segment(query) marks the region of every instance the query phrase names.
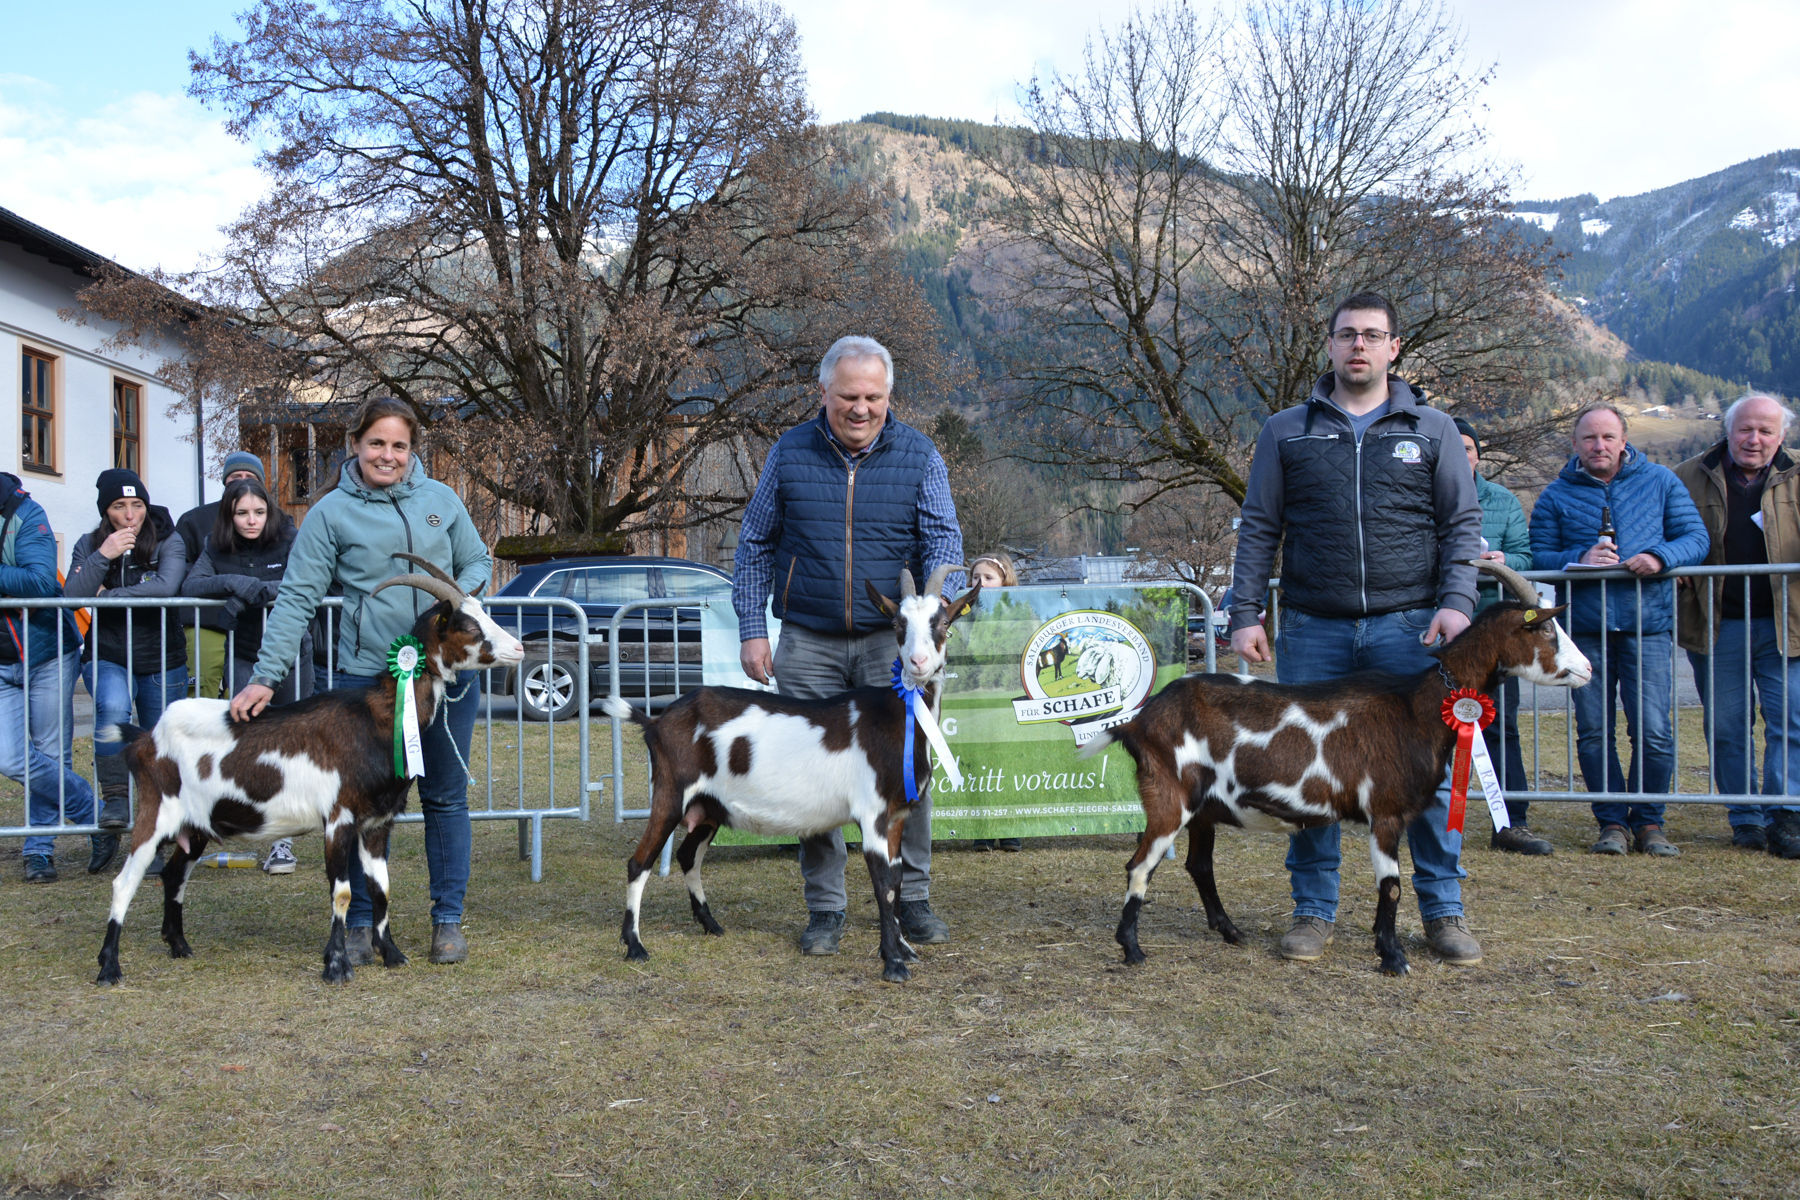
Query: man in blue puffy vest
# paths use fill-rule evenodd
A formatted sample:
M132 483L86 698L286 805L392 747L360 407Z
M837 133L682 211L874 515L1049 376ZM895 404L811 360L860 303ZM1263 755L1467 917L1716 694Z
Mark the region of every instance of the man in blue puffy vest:
M1667 468L1651 462L1627 441L1625 416L1612 404L1594 403L1580 411L1574 429L1572 458L1540 495L1529 523L1534 565L1539 570L1564 570L1571 566L1622 567L1638 579L1570 584L1569 632L1596 669L1593 681L1573 692L1579 764L1588 793L1668 792L1675 766L1672 712L1674 588L1671 581L1645 582L1670 568L1694 565L1706 557L1708 532L1684 484ZM1591 853L1625 855L1629 831L1638 852L1670 858L1680 854L1663 831L1664 804L1608 800L1591 805L1601 831ZM1616 747L1616 716L1622 705L1633 749L1629 769L1622 769ZM1599 534L1608 515L1616 533L1609 539Z
M944 460L925 434L889 416L894 369L889 351L870 337L845 337L832 344L819 365L822 412L776 441L747 507L735 556L733 602L739 623L742 667L748 676L793 697L826 697L857 687L888 687L896 651L891 621L867 598L865 580L891 597L904 567L920 581L942 564L961 564L963 549ZM806 955L837 954L846 912L845 843L840 829L801 841L799 854L810 920L799 944ZM922 796L904 826L898 914L903 933L913 943L935 944L948 940L948 925L930 909L930 794ZM771 653L764 606L772 597L774 615L783 622L777 651ZM947 577L945 589L954 595L961 583L960 571Z

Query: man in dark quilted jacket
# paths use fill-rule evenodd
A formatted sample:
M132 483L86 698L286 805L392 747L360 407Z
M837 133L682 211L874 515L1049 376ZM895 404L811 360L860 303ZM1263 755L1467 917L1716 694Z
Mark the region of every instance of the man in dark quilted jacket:
M1468 563L1480 553L1482 516L1460 436L1449 416L1425 406L1421 394L1389 371L1403 348L1396 311L1384 297L1363 292L1343 300L1323 332L1331 370L1319 378L1306 402L1271 416L1259 436L1241 515L1230 617L1234 650L1249 662L1267 661L1271 649L1257 615L1281 552L1281 600L1276 662L1281 682L1316 682L1368 669L1411 674L1434 665L1426 647L1454 638L1468 626L1476 600L1476 571ZM1448 831L1449 779L1407 831L1415 889L1430 948L1448 964L1475 965L1483 952L1465 924L1460 886L1462 833ZM1295 908L1292 926L1279 945L1284 958L1318 960L1333 937L1339 889L1340 826L1333 824L1291 835L1287 862Z

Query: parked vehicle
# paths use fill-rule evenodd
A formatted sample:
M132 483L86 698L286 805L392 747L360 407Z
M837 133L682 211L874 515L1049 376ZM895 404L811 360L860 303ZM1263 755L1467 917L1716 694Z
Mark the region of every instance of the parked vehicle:
M694 607L705 601L730 607L731 577L710 565L675 558L633 557L570 557L530 564L494 595L490 610L495 622L520 638L526 648L526 660L495 683L498 694L516 694L523 715L533 720L558 720L573 716L578 705L579 641L585 637L590 650L589 695L597 703L610 690L609 669L614 652L619 656L622 695L637 707L656 709L703 682L699 653L700 623L698 607L643 609L625 618L618 647L608 645L610 622L621 606L633 601L662 597ZM585 626L561 609L542 606L508 608L508 597L565 598L577 602L586 614Z

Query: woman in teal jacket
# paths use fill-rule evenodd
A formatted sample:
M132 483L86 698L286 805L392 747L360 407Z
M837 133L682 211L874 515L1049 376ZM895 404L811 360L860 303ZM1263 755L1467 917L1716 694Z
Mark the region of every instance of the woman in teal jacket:
M417 569L395 555L411 553L441 566L472 596L491 580L491 559L465 507L452 489L427 477L415 453L421 428L410 406L393 398L365 401L351 422L354 457L344 463L337 487L310 509L294 542L275 605L267 617L259 656L250 681L231 701L232 719L245 720L261 712L296 661L309 623L333 583L342 585L344 604L338 628L336 670L329 687L368 687L386 671L390 643L409 632L431 601L413 589L396 588L372 595L379 583ZM479 702L479 674L470 674L423 736L425 773L419 784L432 902L432 963L462 962L468 954L461 927L472 845L465 767ZM352 965L373 964L372 911L358 854L351 857L352 898L346 919Z

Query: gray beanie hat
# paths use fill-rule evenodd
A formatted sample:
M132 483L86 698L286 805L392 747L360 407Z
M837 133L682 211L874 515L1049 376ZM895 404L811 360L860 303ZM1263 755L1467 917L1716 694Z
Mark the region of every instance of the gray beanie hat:
M237 471L251 471L261 484L267 484L264 466L259 457L249 452L240 450L227 455L222 465L221 476L222 480Z

